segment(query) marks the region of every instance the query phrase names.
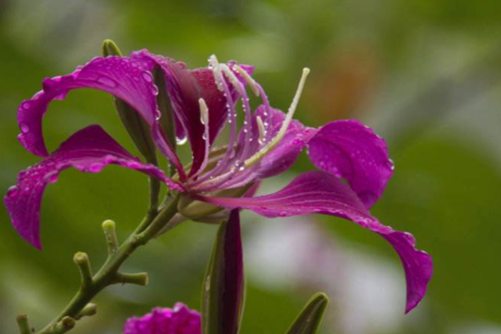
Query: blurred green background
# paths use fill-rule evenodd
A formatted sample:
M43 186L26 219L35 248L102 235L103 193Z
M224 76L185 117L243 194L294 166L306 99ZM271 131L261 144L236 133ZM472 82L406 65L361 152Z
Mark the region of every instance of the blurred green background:
M308 297L318 289L328 292L332 300L323 324L323 333L365 334L420 333L501 334L501 265L501 112L501 2L497 0L472 1L460 0L367 0L363 1L311 0L191 0L181 1L43 0L0 0L0 188L3 192L14 183L17 172L38 160L17 144L16 106L41 88L42 77L66 73L99 53L101 40L111 37L126 51L144 48L179 59L193 67L205 66L208 55L215 54L222 60L236 59L256 66L255 76L267 91L274 107L287 108L303 65L313 69L297 117L313 127L333 119L358 117L387 139L396 168L395 175L373 212L385 224L414 233L419 247L432 253L435 263L434 276L425 299L415 311L404 317L405 284L399 260L384 240L340 219L317 216L271 221L247 213L244 218L247 295L242 334L283 333ZM99 223L108 218L116 220L121 238L126 236L142 217L147 205L147 183L143 175L111 166L98 176L65 171L57 184L49 186L43 203L42 226L43 252L35 251L14 233L4 207L0 207L0 333L15 333L15 315L28 312L33 325L40 328L61 309L78 287L78 274L71 260L75 251L88 251L95 266L102 262L105 250ZM177 300L199 309L200 284L216 227L188 222L133 255L125 269L150 272L151 283L147 288L125 286L108 289L98 297L99 315L82 321L73 333L120 333L124 319L134 314L143 314L156 305L170 306ZM70 134L88 124L99 123L129 149L134 150L113 109L110 96L95 91L73 91L65 101L53 103L43 125L51 149ZM266 183L263 192L275 190L307 167L304 157L291 171Z

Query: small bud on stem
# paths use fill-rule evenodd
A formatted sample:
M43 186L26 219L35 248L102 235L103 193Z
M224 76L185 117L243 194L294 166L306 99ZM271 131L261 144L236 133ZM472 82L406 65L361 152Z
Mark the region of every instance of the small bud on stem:
M92 276L92 272L90 262L88 255L84 252L76 252L73 258L74 263L78 266L81 276L81 281L82 289L85 289L84 290L91 285L93 280Z
M105 236L108 252L108 256L111 256L117 252L119 245L117 236L116 231L116 225L114 221L110 220L105 220L102 224L102 228Z
M78 314L75 318L77 320L81 319L83 317L95 315L97 311L97 307L96 304L92 303L88 303Z
M17 322L20 334L31 334L31 330L29 324L27 315L23 314L17 316Z
M117 273L115 280L115 283L120 283L124 284L126 283L144 286L148 285L149 281L149 278L148 273L144 272L140 272L142 273Z

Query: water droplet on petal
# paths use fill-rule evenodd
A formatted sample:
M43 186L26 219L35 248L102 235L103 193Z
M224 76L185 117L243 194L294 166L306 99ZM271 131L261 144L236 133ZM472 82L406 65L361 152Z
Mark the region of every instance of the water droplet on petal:
M89 172L93 173L97 173L97 172L101 171L102 168L102 164L98 163L93 163L95 164L91 164L88 169L89 171Z
M20 126L20 130L21 128L22 133L28 133L30 131L30 127L25 123L21 123Z
M235 169L239 171L243 171L245 169L244 162L240 160L238 160L234 162Z
M16 185L12 185L14 186L10 186L7 191L7 196L11 197L15 195L14 192L16 192L18 188Z
M150 73L146 71L145 70L142 74L143 77L145 81L150 82L154 81L153 80L151 73Z
M58 177L57 173L54 173L47 176L47 182L52 183L58 182L57 181Z
M104 85L112 88L117 86L117 82L112 79L108 77L100 77L96 80L100 83Z
M27 110L25 109L29 109L31 105L31 102L30 101L26 101L21 104L21 108Z

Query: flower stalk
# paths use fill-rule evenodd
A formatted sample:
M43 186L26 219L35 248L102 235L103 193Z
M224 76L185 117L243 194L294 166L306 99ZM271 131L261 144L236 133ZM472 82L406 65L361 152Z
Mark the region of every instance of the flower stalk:
M23 314L22 315L18 315L16 320L17 320L18 327L20 334L31 334L31 329L29 324L27 315Z
M90 302L97 294L110 285L121 283L122 284L126 283L146 286L148 282L148 275L145 273L122 273L118 271L124 262L138 247L146 244L157 235L160 230L167 227L169 222L177 212L178 196L174 196L168 204L147 224L149 218L146 218L126 240L115 250L115 230L114 225L108 221L102 224L109 252L109 257L98 271L93 276L90 266L90 262L86 253L81 252L75 253L74 260L80 271L82 282L78 291L70 302L58 316L37 334L57 334L66 332L75 326L75 321L86 315L92 315L95 308ZM20 333L25 334L22 330Z

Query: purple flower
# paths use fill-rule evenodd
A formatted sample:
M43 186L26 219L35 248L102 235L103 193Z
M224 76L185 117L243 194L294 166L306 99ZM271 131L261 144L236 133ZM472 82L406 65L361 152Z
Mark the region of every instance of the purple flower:
M176 303L174 308L154 308L151 313L149 313L141 317L132 317L127 320L124 327L124 334L201 334L201 318L199 313L193 310L191 310L185 305L181 303Z
M301 215L319 213L345 218L383 237L392 245L403 263L407 282L407 312L414 308L423 297L432 273L432 260L428 254L416 248L413 236L382 224L368 211L381 195L393 171L393 164L389 158L385 142L370 129L356 120L344 120L331 122L317 129L305 126L292 118L297 105L307 71L304 72L297 92L287 114L271 106L263 89L252 77L253 67L234 63L219 63L214 56L209 58L209 67L191 70L182 63L141 50L126 57L97 57L68 75L45 79L42 90L20 105L18 116L21 132L19 140L27 150L43 158L42 162L20 173L17 185L9 190L5 199L14 226L21 236L36 247L41 248L39 233L39 215L41 198L46 184L55 182L59 173L66 168L73 167L85 172L97 173L109 164L115 164L156 177L172 189L183 193L185 198L213 204L226 209L244 208L268 217ZM107 92L124 101L136 111L150 128L153 141L174 167L177 173L171 178L155 166L143 163L125 150L98 126L91 126L75 133L54 152L48 153L42 134L42 119L50 102L55 99L63 99L69 91L77 88L92 88ZM307 149L310 160L319 169L299 176L283 189L265 196L227 197L232 190L256 188L260 180L282 173L290 167L303 149ZM156 67L162 69L175 120L175 133L178 143L189 141L192 152L192 162L184 167L163 128L156 97L158 90L151 74ZM228 138L223 149L215 147L214 143L226 125ZM247 91L252 91L259 101L259 107L252 109ZM240 103L243 111L242 121L237 123L237 107Z

